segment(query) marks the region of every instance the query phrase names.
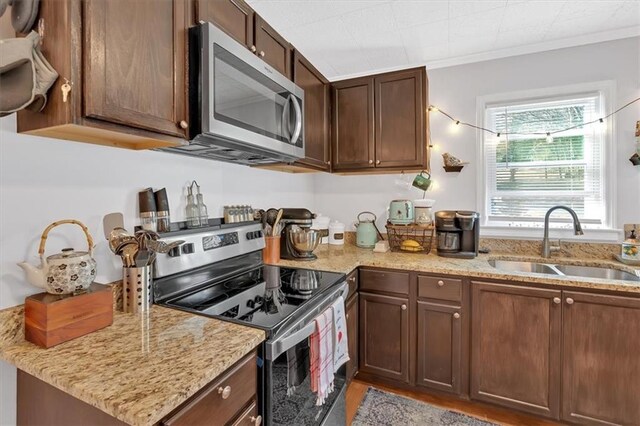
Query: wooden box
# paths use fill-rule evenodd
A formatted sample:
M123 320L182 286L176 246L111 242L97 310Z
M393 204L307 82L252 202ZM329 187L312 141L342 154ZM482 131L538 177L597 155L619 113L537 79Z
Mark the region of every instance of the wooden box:
M113 321L113 298L111 286L92 283L87 292L79 295L55 295L47 293L41 293L30 296L25 299L25 339L41 347L48 348L84 335L111 325Z

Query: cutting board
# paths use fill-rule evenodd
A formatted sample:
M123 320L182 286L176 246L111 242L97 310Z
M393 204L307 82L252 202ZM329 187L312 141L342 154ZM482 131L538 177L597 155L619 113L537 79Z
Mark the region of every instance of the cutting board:
M92 283L87 292L77 295L55 295L47 293L41 293L30 296L25 299L25 339L43 348L48 348L84 335L111 325L113 321L113 298L111 286Z

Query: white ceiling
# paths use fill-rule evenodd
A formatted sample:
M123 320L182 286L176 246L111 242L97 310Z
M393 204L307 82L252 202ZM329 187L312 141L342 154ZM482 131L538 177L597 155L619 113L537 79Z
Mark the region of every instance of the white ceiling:
M479 0L473 1L457 0L248 0L251 6L299 50L331 80L376 71L422 65L433 68L640 35L640 0L617 1L613 0Z

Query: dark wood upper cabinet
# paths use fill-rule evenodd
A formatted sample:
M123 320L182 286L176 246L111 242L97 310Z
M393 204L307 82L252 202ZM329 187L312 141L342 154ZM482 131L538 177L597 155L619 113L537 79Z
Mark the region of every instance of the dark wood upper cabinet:
M428 82L424 67L406 70L336 82L332 84L332 149L333 169L337 171L370 171L375 168L383 171L428 169L428 122L426 113Z
M330 158L330 101L329 82L312 64L297 51L293 53L293 82L303 89L305 94L304 103L305 129L305 158L298 162L325 171L330 170L331 163Z
M274 30L267 22L262 19L259 15L255 14L254 25L254 35L256 51L257 55L263 59L267 63L282 74L292 80L292 70L291 63L293 50L291 44Z
M242 0L196 0L196 22L204 21L213 23L246 47L255 51L254 34L254 11Z
M187 86L185 69L186 47L186 0L161 1L141 0L133 2L125 0L93 0L85 2L84 15L84 57L85 65L82 89L84 93L84 116L179 137L186 137L186 123Z
M189 0L154 1L144 0L133 2L122 0L104 1L40 0L39 16L45 27L41 51L60 75L48 94L48 103L42 112L22 111L18 113L18 131L48 137L135 149L145 149L176 145L184 142L189 124L187 120L186 35L190 17ZM63 99L61 87L67 80L72 87L67 97Z
M358 322L359 306L358 295L354 294L346 303L346 324L347 328L349 360L346 366L346 372L347 380L349 381L354 377L358 370L358 328L359 320Z
M555 290L472 282L471 398L478 400L490 402L531 413L557 419L560 411L560 379L562 307L560 303L561 291Z
M405 382L409 382L409 354L410 350L409 337L409 300L405 298L379 295L366 293L360 293L360 336L359 371L382 377L389 378Z
M622 425L634 425L640 423L640 299L624 297L564 291L563 296L563 352L562 419L568 422L581 424Z
M375 78L375 137L376 167L398 167L402 168L425 167L425 155L427 146L425 119L426 121L426 87L425 83L426 75L424 68L386 74Z
M417 306L418 325L417 330L417 377L416 384L430 388L459 394L461 390L462 376L462 365L461 361L462 347L462 324L461 307L429 302L418 301Z
M375 150L374 141L374 83L372 78L362 78L339 82L332 84L332 125L331 129L332 149L332 169L336 171L360 169L374 169Z

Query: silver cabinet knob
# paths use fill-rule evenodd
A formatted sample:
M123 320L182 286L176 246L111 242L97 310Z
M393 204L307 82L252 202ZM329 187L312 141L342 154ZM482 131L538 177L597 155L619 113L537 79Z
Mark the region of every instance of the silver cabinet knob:
M256 46L254 45L253 44L250 48L251 52L255 53L257 50Z
M332 163L329 161L327 161L326 164L329 165Z
M457 312L453 314L453 316L455 319L459 319L460 318L460 314Z
M570 298L566 298L566 302L568 305L572 305L574 303L574 299Z
M252 416L250 417L250 421L253 425L258 426L260 426L262 422L262 418L259 414L257 417Z
M443 287L444 285L444 281L440 280L437 282L437 284L439 287Z
M231 392L231 387L229 386L225 386L227 387L219 387L218 390L218 395L219 393L222 397L222 399L226 399L230 396Z
M376 160L376 164L380 164L382 162L380 160Z
M406 304L402 304L404 305L401 305L401 308L403 311L407 309L407 308Z
M373 164L373 160L370 159L368 162L369 164Z
M351 277L347 280L352 283L355 283L356 279L356 277L354 276Z
M553 303L555 304L559 304L561 303L561 299L558 297L554 297L553 299Z
M179 126L183 129L187 129L189 126L188 127L188 122L184 120L182 120L179 122Z
M259 54L260 57L264 57L265 56L265 52L264 51L260 51Z

